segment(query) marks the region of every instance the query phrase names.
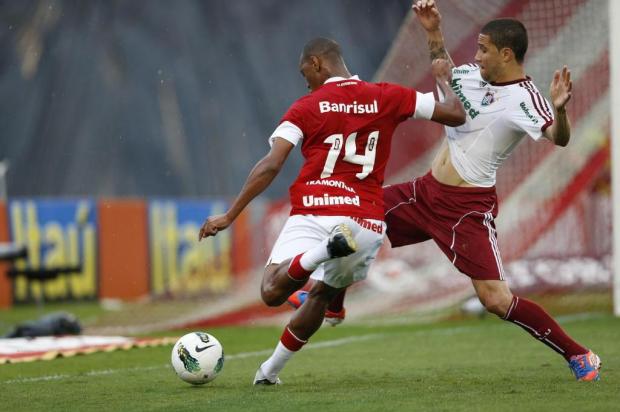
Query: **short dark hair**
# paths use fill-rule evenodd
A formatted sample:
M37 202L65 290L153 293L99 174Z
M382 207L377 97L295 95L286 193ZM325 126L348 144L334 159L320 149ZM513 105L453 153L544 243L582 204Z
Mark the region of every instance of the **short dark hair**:
M509 48L514 52L517 62L522 63L524 59L528 46L528 40L527 31L524 25L518 20L509 18L493 19L484 25L481 30L481 34L490 36L492 43L496 45L499 51L503 48Z
M311 56L322 56L326 57L331 60L335 60L342 59L342 52L339 44L335 41L331 39L319 37L309 41L303 48L302 56L302 60L306 60Z

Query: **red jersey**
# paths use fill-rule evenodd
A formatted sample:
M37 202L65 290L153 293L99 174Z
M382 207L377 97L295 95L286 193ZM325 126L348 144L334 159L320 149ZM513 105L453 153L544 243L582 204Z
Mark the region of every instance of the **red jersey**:
M315 91L297 100L282 117L281 124L272 137L286 137L283 133L277 134L282 127L300 131L303 136L301 151L305 161L297 178L289 189L292 208L291 215L338 215L383 220L384 216L382 189L385 169L390 152L392 136L397 125L413 115L416 107L416 90L389 83L371 83L354 79L339 79L331 79Z

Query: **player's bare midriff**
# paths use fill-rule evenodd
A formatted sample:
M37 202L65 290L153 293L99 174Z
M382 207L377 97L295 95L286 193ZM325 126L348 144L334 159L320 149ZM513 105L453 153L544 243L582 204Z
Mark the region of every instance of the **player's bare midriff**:
M462 178L455 169L451 161L448 145L445 140L433 161L431 171L434 178L440 183L452 186L465 187L475 187L462 179Z

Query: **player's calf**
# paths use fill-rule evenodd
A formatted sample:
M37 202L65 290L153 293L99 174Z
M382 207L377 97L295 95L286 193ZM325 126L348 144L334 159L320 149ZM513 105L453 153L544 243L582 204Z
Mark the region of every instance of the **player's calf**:
M325 315L324 322L332 326L336 326L344 321L346 314L346 310L343 306L343 302L345 290L342 290L342 292L334 298L325 311ZM308 292L304 290L299 290L290 295L286 302L295 309L299 309L306 300L308 296Z

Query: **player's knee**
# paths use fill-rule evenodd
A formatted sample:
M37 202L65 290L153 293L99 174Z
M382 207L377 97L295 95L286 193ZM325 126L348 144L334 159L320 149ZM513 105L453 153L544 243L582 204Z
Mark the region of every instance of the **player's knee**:
M499 293L483 294L478 296L482 304L486 309L489 312L501 317L505 316L511 301L511 299L507 299L504 294Z
M277 279L277 269L275 266L271 266L266 268L261 285L261 298L266 305L271 306L280 306L286 298L282 299L282 293L278 290Z
M261 285L260 290L260 296L263 301L268 306L279 306L285 302L286 297L283 298L281 293L277 290L276 286L272 280L266 277Z
M268 306L273 306L269 303L273 302L271 296L268 291L266 291L264 287L261 287L261 289L260 293L262 301Z
M277 293L271 288L267 286L263 285L261 288L261 297L263 301L267 306L273 307L280 306L286 300L282 298L281 294Z
M504 317L505 311L502 311L502 307L500 303L496 301L491 300L489 301L484 301L482 302L487 311L496 315L500 317Z

